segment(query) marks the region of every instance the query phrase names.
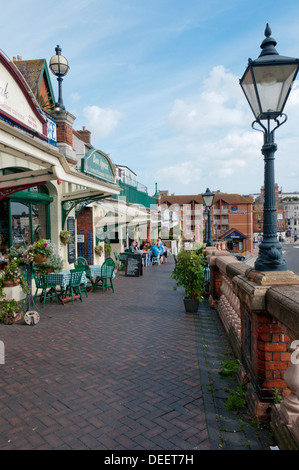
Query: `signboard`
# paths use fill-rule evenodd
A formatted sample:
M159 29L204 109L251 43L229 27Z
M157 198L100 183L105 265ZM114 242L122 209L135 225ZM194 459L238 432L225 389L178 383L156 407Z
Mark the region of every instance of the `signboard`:
M115 173L111 162L108 156L99 150L95 150L91 149L81 160L81 172L83 172L113 183L115 182Z
M75 240L75 221L74 217L68 217L67 222L67 231L68 229L71 233L71 242L68 243L68 263L70 264L74 263L75 259L76 259Z
M242 235L237 231L236 230L232 232L226 236L225 235L225 239L245 239L246 237Z
M125 269L125 276L136 277L140 276L138 275L143 275L142 266L142 255L140 254L127 254Z
M0 112L4 115L8 117L14 122L34 132L42 135L46 135L46 122L45 120L34 104L23 82L18 74L6 58L0 53Z

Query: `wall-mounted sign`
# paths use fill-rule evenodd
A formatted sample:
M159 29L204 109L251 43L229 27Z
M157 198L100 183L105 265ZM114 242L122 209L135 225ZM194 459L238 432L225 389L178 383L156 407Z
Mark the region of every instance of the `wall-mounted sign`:
M102 152L98 150L90 150L81 160L81 171L83 172L105 180L111 182L115 183L115 174L113 166L108 156Z
M46 113L42 111L43 114L47 124L47 136L50 141L57 142L57 128L56 121L50 116Z
M247 210L238 210L238 207L236 206L232 206L230 212L232 214L246 214L247 212Z
M230 233L226 236L225 235L225 239L245 239L246 237L238 232L238 231L234 230L236 231L234 231Z
M27 89L20 76L11 63L0 53L0 113L2 114L14 123L24 127L29 130L39 134L47 136L47 126L46 121L35 105Z

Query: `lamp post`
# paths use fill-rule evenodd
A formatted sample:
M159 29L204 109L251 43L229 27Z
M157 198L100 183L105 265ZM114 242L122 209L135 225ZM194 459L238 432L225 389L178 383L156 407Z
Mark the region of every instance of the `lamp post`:
M68 73L69 67L68 61L65 57L61 55L61 49L59 45L55 49L56 55L52 56L49 63L49 67L53 74L57 77L58 85L58 102L56 102L55 107L56 110L64 110L65 108L62 97L62 85L63 77Z
M204 243L207 243L207 230L208 232L207 228L208 214L206 210L203 214L203 218L205 223L204 226L205 226L205 230Z
M255 271L287 271L286 261L282 258L282 248L277 238L277 228L274 165L274 156L277 146L274 141L274 131L282 125L288 118L283 112L285 105L298 71L299 60L279 55L275 48L277 42L271 37L272 33L268 23L265 30L265 38L260 47L262 51L256 60L249 59L248 65L242 78L240 84L255 117L252 128L264 133L264 141L261 151L264 156L264 210L263 239L259 247L259 253L255 265ZM255 127L257 124L260 128Z
M208 215L208 233L206 246L214 246L211 235L211 213L210 215L211 208L213 204L214 198L215 195L207 188L206 192L203 194L202 195L206 208Z

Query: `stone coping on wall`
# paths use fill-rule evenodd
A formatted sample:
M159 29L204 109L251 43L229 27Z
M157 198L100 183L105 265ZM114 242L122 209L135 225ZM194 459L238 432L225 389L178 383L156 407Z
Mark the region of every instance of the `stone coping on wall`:
M228 277L233 281L234 291L240 300L252 310L257 313L267 311L280 323L291 338L299 340L299 276L291 271L280 271L258 272L244 263L235 259L228 251L219 251L210 247L205 250L206 257L209 264L218 268L220 272Z
M266 298L267 310L283 327L283 329L287 329L288 334L292 340L299 340L299 290L297 286L291 285L284 285L282 286L276 286L272 287L267 291Z

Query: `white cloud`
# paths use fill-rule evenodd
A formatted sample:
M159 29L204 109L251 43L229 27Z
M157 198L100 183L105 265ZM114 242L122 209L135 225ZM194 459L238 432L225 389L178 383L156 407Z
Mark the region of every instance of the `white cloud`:
M241 126L244 121L244 111L246 103L242 99L242 93L236 77L222 66L217 66L212 69L208 78L204 80L202 93L200 95L198 100L190 103L182 100L176 100L172 110L167 120L176 131L193 134L198 132L202 133L213 128L226 128L232 126Z
M124 118L124 114L117 110L109 108L102 108L98 106L94 105L92 106L87 106L83 109L83 113L85 118L86 126L92 133L94 141L97 138L105 138L109 136L117 127L122 119Z
M81 98L81 97L78 92L72 92L74 93L70 93L72 94L70 95L73 102L76 102L80 100Z

